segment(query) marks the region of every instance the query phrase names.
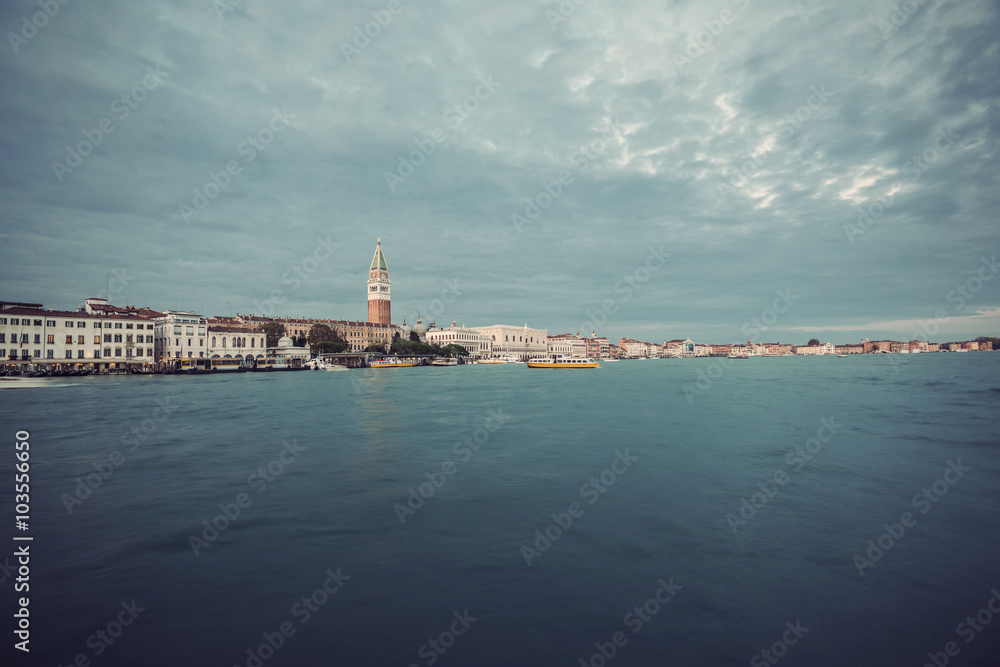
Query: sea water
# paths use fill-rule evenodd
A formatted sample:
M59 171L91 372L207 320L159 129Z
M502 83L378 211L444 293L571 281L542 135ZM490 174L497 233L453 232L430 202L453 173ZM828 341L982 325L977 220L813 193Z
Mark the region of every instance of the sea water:
M0 499L7 515L2 565L4 664L53 665L397 665L854 665L1000 665L1000 606L1000 550L1000 353L936 354L812 358L688 359L607 362L593 370L533 370L522 364L234 375L61 378L46 387L0 391L4 438ZM15 438L19 429L30 432L30 521L26 531L15 529ZM30 595L30 655L14 649L16 599ZM30 543L29 592L17 592L17 548Z

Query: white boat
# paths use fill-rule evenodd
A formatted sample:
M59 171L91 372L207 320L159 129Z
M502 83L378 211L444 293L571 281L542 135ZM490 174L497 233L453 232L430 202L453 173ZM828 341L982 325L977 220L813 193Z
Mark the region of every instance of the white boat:
M749 355L745 353L732 353L726 356L729 359L748 359Z
M21 387L37 387L49 385L58 378L50 377L11 376L0 376L0 387L6 388Z
M500 359L505 363L525 363L525 362L513 355L506 355Z
M330 364L325 364L323 370L328 371L346 371L350 369L346 366L342 365L333 363L328 363Z
M326 370L327 364L323 361L317 357L308 361L303 364L304 367L310 370Z
M458 364L457 359L450 357L435 357L431 362L431 366L457 366Z
M488 359L482 359L475 362L478 364L489 364L493 365L498 364L503 364L508 363L502 359L496 358L490 358Z

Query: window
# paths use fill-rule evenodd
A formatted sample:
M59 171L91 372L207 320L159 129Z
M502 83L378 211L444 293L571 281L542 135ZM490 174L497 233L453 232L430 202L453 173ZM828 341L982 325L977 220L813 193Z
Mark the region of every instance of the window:
M255 344L256 340L252 338L251 339L251 348L255 347Z
M77 357L79 359L84 359L84 350L80 349L82 350L78 350Z
M94 338L94 343L95 345L99 345L101 341L101 336L99 335L95 335Z
M4 333L0 333L0 343L6 343L6 334Z
M104 334L104 342L112 342L111 339L111 334Z
M85 336L83 335L79 335L78 338L78 344L82 345L85 344Z
M40 334L34 334L34 343L38 344L41 342L40 339Z
M142 357L143 355L143 350L142 348L138 348L136 351L136 356L138 357Z
M33 354L33 358L37 358L36 359L41 357L41 351L37 349L35 349Z
M0 318L0 324L7 324L7 318Z
M82 321L78 321L76 325L78 329L79 328L85 328L86 326L86 322Z
M115 349L115 355L116 357L120 357L122 356L120 347L116 348Z
M204 339L200 338L199 341L199 346L204 346Z
M187 344L189 347L192 346L192 339L189 338L187 341Z
M70 359L74 358L73 357L73 355L72 350L67 350L65 353L65 358Z
M131 323L127 323L126 325L126 329L131 329L133 328L133 324Z
M180 339L178 338L175 339L175 344L176 346L180 346Z
M223 348L227 347L227 341L226 337L222 337L221 341L221 345Z
M42 326L42 320L38 319L40 320L34 320L33 325L34 326Z
M214 347L216 346L216 338L214 335L211 339L211 346Z
M173 326L173 331L174 335L180 335L181 333L181 327L177 325Z
M146 335L146 343L152 344L153 342L153 335Z
M132 343L133 341L133 337L131 334L127 334L129 335L126 335L126 339L125 342L128 343Z
M70 328L72 328L74 325L75 324L71 321L66 321L65 323L65 327Z
M106 358L110 358L111 356L111 349L107 347L105 348L104 349L104 357Z
M94 322L94 327L92 328L96 328L100 329L101 327L101 323L99 322Z
M109 322L105 322L104 324L104 328L111 328L112 324Z
M148 357L153 357L153 349L151 348L147 348L146 352Z
M54 351L52 350L47 350L46 358L51 359L55 358L54 357ZM15 356L17 355L13 355L11 356Z
M17 318L11 318L11 325L18 325L19 323L19 319Z
M28 341L28 334L22 333L21 336L21 343L27 343Z
M186 329L186 335L191 336L192 336L194 332L194 328L191 326L187 326Z
M66 335L65 342L65 344L69 345L72 344L73 339L72 335Z
M120 322L116 322L113 328L120 329L122 328L122 323Z

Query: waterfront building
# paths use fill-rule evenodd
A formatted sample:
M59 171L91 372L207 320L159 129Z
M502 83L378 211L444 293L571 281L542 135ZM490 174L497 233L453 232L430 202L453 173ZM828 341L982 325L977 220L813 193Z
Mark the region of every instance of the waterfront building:
M548 335L546 341L546 346L548 354L558 354L575 357L587 357L587 343L577 334L576 335L568 334Z
M211 358L241 358L245 365L251 365L255 359L265 358L266 353L266 335L262 332L247 327L241 328L225 326L215 326L208 324L208 345L207 356Z
M369 271L368 286L368 321L384 325L391 325L391 310L390 283L387 265L381 247L380 239L379 237Z
M521 360L526 360L532 357L547 354L547 330L529 328L526 323L522 326L504 325L500 324L482 327L470 327L474 330L486 335L491 341L491 357L513 356Z
M160 314L147 308L109 306L106 299L89 298L83 307L74 311L54 311L44 309L42 303L0 302L0 346L7 363L24 365L28 363L69 368L88 367L99 371L123 368L144 368L154 363L153 317Z
M207 319L191 311L185 311L168 309L155 319L155 354L157 360L163 362L168 360L186 358L204 358L208 356Z
M460 327L453 321L450 327L430 329L426 331L426 343L443 347L450 344L460 345L468 351L470 359L489 358L492 346L490 337L476 330L470 329L464 326Z
M304 362L309 360L311 356L309 346L301 347L295 346L293 340L286 335L280 338L277 342L276 347L267 348L266 356L285 361L294 359L298 359Z
M592 332L591 337L584 339L586 347L585 356L589 358L608 358L609 354L609 347L610 343L606 337L600 337L596 336L596 332Z

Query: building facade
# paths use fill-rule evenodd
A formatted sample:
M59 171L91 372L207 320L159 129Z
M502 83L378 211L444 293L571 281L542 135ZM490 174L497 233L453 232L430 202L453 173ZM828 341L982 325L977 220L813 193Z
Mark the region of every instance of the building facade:
M464 327L457 327L454 321L450 327L429 329L426 333L426 343L443 347L450 344L461 345L469 352L469 357L478 359L490 357L492 345L490 337L478 331Z
M147 308L109 306L106 299L90 298L85 301L84 307L74 311L46 311L41 304L13 302L0 302L0 346L7 364L35 363L40 365L73 368L88 367L98 371L151 366L155 362L153 317L160 314Z
M547 351L547 330L529 328L526 324L522 326L515 326L498 324L484 327L472 327L471 329L487 336L491 345L490 356L495 357L512 356L520 360L526 360L532 357L545 355Z

